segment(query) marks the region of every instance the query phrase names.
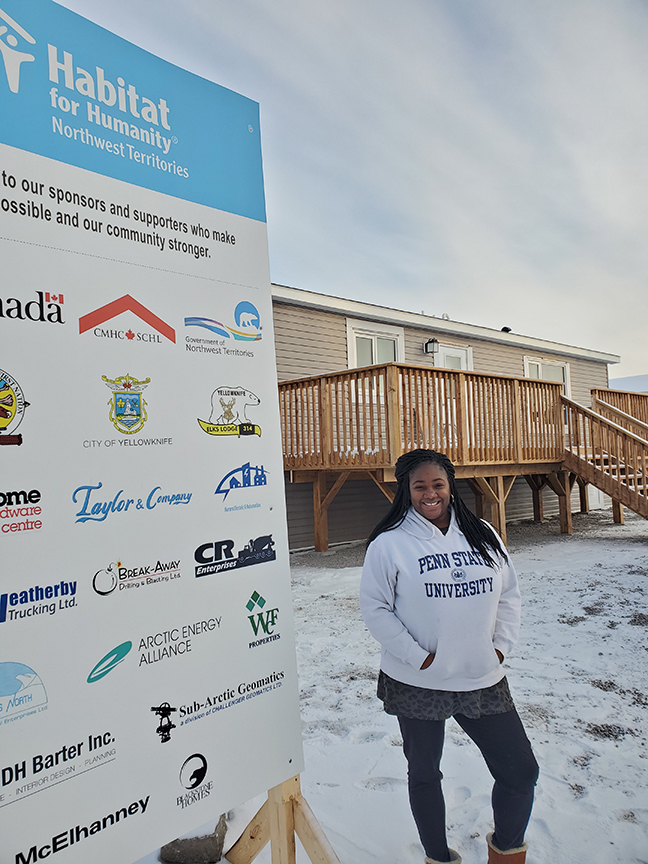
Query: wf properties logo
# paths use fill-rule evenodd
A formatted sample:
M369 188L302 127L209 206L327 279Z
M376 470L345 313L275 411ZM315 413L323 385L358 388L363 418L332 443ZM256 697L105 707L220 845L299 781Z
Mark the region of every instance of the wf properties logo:
M279 608L267 609L265 608L267 604L266 600L255 590L246 604L246 608L251 614L247 617L256 638L261 632L261 637L249 643L249 648L253 648L280 639L280 634L276 633L274 629L277 623L279 612Z
M77 504L82 501L80 510L76 514L75 522L84 523L89 521L100 522L105 521L112 513L126 512L130 509L152 511L159 505L169 505L188 504L192 497L192 492L183 492L172 494L158 494L162 487L158 486L154 487L146 498L131 498L123 497L125 491L120 489L111 500L92 500L94 493L101 489L103 485L100 481L99 485L85 485L76 488L72 495L73 503Z
M19 24L0 8L0 54L2 54L7 81L11 93L19 93L21 65L26 62L33 62L36 58L33 54L19 50L19 45L24 47L23 43L36 44L36 40Z

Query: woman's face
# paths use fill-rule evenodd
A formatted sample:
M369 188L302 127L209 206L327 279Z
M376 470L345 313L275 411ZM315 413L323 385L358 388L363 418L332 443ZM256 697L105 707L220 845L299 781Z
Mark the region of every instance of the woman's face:
M409 479L411 503L415 511L434 524L438 528L447 528L450 523L450 513L449 509L451 493L447 474L441 467L433 463L424 463L411 472Z

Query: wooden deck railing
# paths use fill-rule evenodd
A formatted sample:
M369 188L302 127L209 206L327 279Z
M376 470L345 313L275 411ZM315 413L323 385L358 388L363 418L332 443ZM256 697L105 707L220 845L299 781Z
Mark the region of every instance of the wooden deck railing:
M564 456L564 466L601 489L613 498L648 519L648 486L645 472L648 465L648 442L619 425L598 414L562 397L566 413L566 448Z
M648 440L648 395L607 389L592 389L592 410L602 415L608 419L643 439Z
M550 382L391 363L284 382L279 386L285 469L370 469L393 466L400 453L420 446L445 452L457 465L544 463L561 461L564 451L564 422L561 403L561 385Z

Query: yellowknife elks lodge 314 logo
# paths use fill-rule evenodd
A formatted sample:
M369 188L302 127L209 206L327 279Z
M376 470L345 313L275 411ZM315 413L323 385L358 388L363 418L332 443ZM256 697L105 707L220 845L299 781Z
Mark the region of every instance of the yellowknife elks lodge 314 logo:
M113 391L111 399L108 403L110 407L110 419L116 429L124 434L134 434L142 429L147 419L146 402L141 394L150 382L150 378L140 381L127 374L112 380L102 375L102 379L108 388Z
M251 391L241 387L220 386L213 391L211 399L211 414L208 422L198 418L198 422L203 430L209 435L222 436L237 436L254 435L261 436L261 428L248 420L246 410L249 406L256 406L260 405L260 399Z

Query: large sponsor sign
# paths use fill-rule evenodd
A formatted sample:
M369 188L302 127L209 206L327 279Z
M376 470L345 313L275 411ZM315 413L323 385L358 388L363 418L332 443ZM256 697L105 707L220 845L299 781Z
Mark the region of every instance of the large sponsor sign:
M167 63L48 0L0 0L0 468L0 529L3 564L0 591L0 864L26 864L56 855L59 862L131 862L298 772L302 768L283 488L257 104Z

